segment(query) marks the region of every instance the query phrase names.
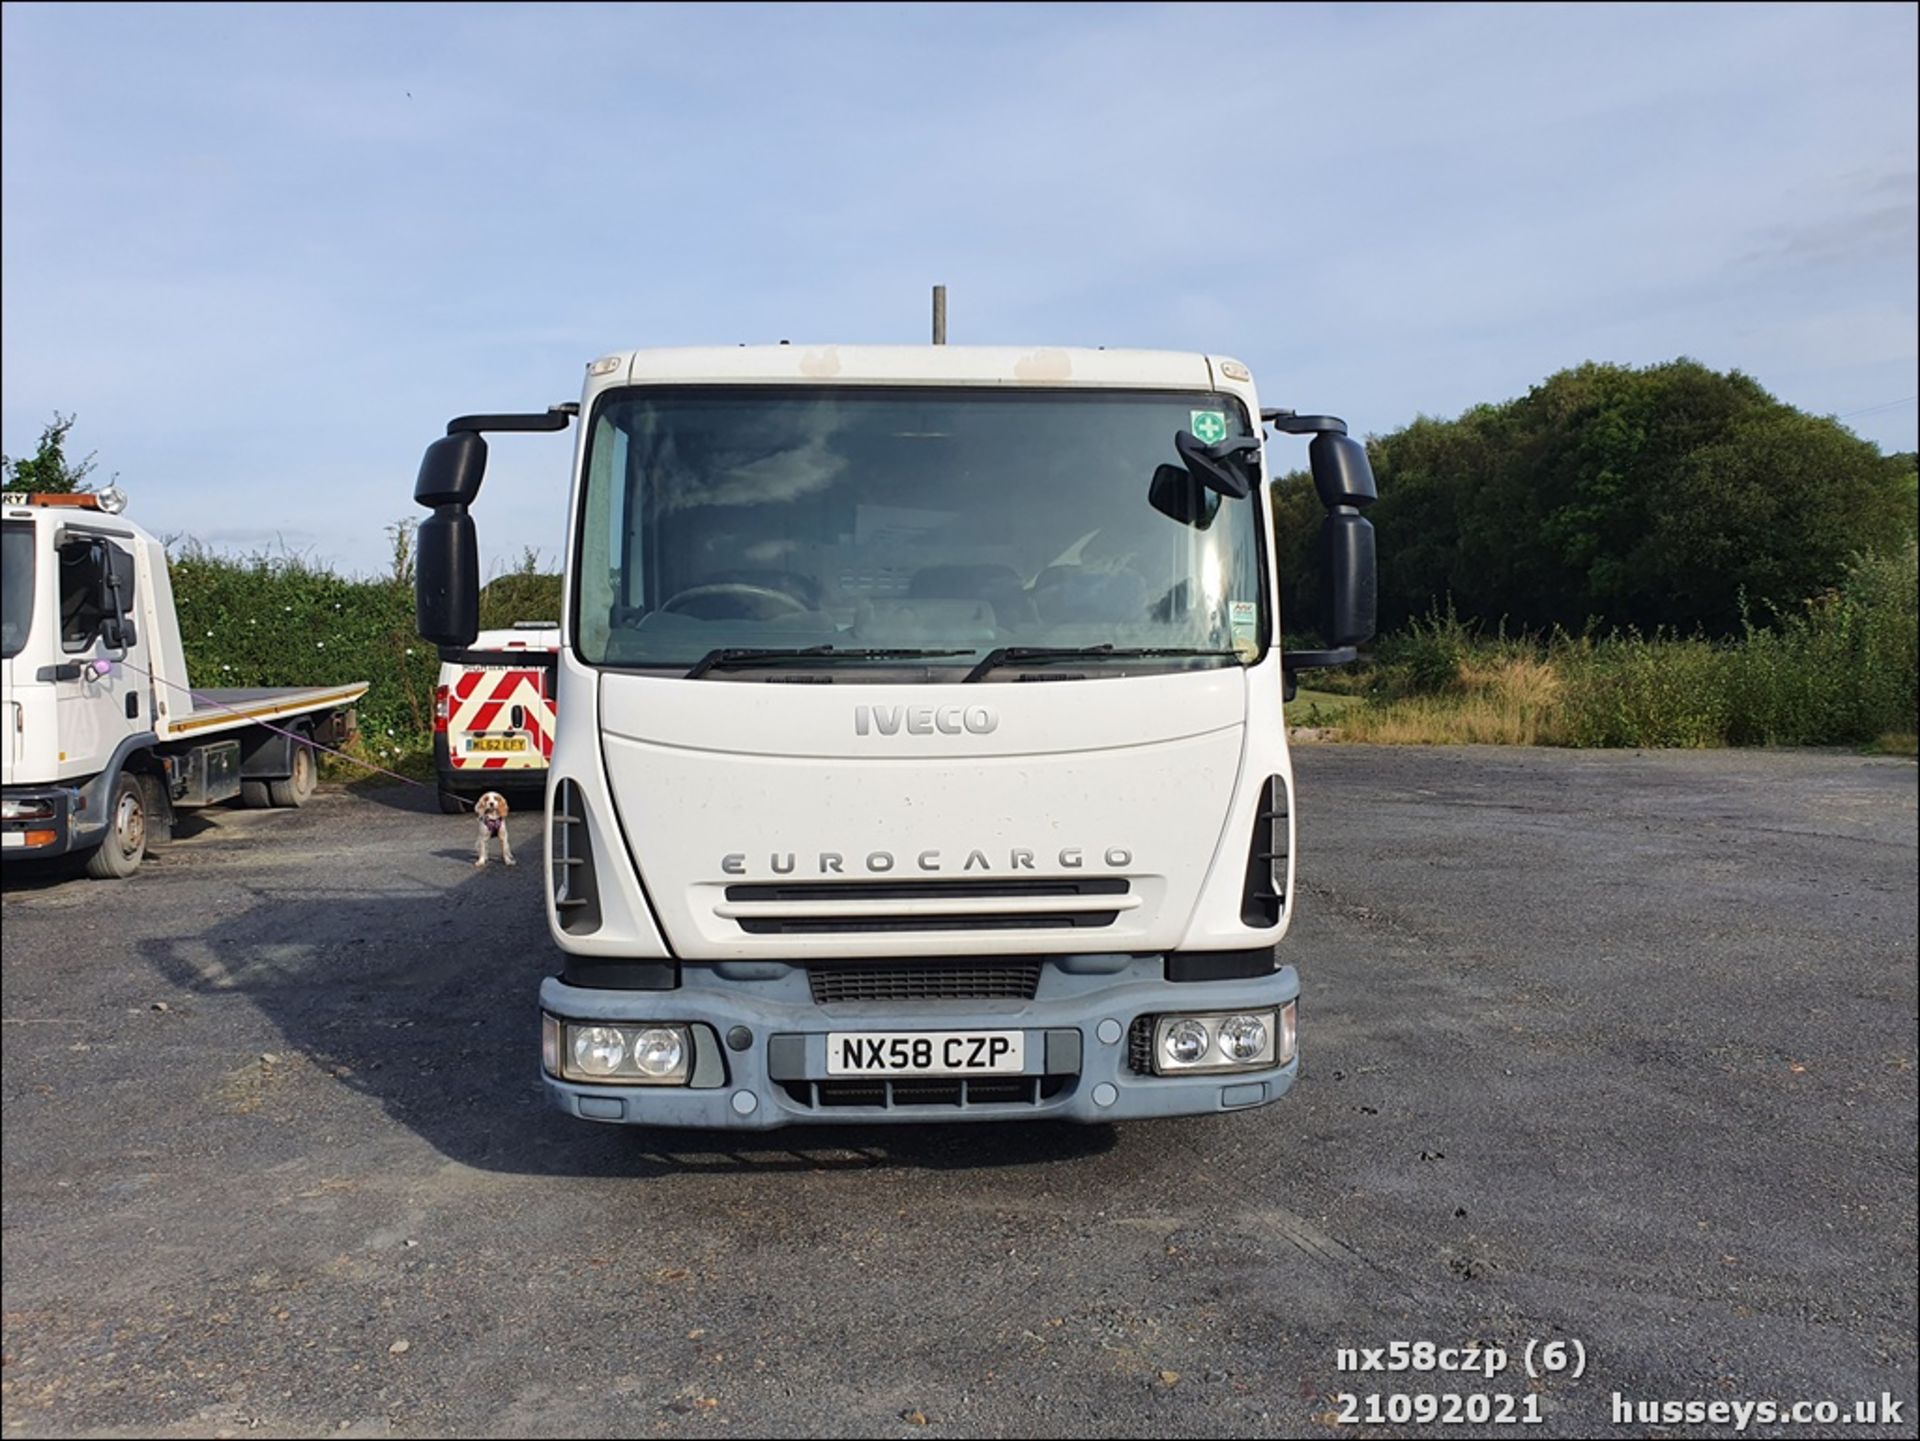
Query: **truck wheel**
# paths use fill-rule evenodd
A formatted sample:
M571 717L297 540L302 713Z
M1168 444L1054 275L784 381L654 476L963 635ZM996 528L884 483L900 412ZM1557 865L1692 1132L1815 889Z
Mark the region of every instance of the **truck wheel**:
M241 784L241 798L243 806L247 808L267 808L273 804L268 782L261 780L243 780Z
M145 855L147 838L147 810L142 788L136 776L123 772L114 782L108 807L109 823L107 839L87 856L86 869L90 876L100 879L119 879L129 877L138 869Z
M470 808L462 798L442 789L438 794L439 804L441 811L446 814L455 815L466 813Z
M317 789L317 765L312 747L304 742L294 742L292 750L292 774L286 779L267 783L273 806L287 808L302 806Z

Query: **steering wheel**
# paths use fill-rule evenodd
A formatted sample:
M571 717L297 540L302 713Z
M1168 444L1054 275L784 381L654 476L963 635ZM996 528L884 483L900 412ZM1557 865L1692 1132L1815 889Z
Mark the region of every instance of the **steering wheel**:
M680 609L683 602L708 598L726 597L759 603L759 613L754 618L774 619L785 613L809 613L809 608L804 602L785 592L773 588L738 582L724 582L692 586L669 597L660 607L662 611L672 612ZM769 614L767 603L774 603L779 608Z

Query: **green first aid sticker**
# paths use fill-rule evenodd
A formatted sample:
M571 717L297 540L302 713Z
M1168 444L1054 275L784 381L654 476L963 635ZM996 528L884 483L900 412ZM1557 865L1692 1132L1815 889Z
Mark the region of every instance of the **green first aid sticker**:
M1190 412L1190 429L1193 435L1204 444L1214 444L1227 436L1227 426L1225 412L1216 410Z

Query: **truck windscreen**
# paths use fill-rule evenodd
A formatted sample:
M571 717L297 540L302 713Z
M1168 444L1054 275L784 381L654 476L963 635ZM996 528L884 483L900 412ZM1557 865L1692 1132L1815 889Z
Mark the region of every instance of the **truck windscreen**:
M1256 501L1205 494L1171 506L1155 470L1175 462L1174 434L1185 428L1206 442L1255 433L1238 399L1210 393L738 386L626 388L603 395L591 414L578 540L575 633L582 660L619 667L690 667L717 648L929 648L956 652L921 666L949 667L958 682L981 657L1001 647L1112 648L1128 670L1248 664L1266 651L1268 628ZM886 664L821 654L822 670Z
M0 527L0 640L5 659L10 659L21 653L30 632L33 614L35 572L34 559L34 531L31 525L10 523Z

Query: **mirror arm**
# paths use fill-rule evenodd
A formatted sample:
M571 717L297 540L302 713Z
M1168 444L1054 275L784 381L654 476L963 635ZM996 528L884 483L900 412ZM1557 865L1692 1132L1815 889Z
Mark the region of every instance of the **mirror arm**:
M1289 703L1294 700L1298 691L1300 670L1329 668L1351 664L1359 658L1355 646L1330 649L1282 652L1282 700Z
M1328 415L1299 415L1287 409L1262 409L1261 414L1262 422L1283 433L1296 434L1325 434L1348 435L1348 427L1343 419Z
M447 434L451 435L463 432L547 432L564 430L579 412L579 402L566 402L549 407L545 413L482 414L457 417L447 424Z

